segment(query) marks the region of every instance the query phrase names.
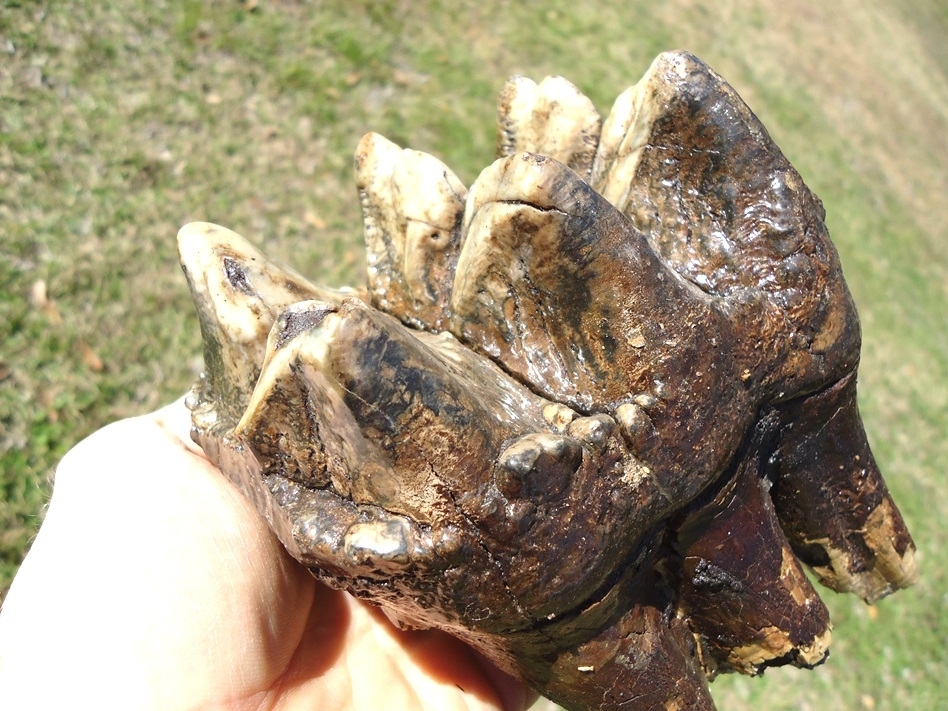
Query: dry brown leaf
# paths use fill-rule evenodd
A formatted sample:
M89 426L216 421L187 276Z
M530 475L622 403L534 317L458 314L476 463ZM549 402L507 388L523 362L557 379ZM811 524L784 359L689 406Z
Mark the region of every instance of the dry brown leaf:
M103 371L105 366L103 361L86 342L80 341L78 345L82 361L91 371L98 373Z

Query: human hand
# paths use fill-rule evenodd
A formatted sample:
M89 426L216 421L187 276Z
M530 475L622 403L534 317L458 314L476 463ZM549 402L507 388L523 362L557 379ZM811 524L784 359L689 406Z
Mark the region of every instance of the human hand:
M189 412L180 401L151 414L115 423L92 435L67 454L57 469L54 493L42 527L11 588L0 615L0 698L5 708L66 708L81 700L102 708L183 709L187 708L454 709L526 709L537 697L528 688L502 673L464 644L440 631L398 631L374 608L322 585L288 555L256 511L189 440Z

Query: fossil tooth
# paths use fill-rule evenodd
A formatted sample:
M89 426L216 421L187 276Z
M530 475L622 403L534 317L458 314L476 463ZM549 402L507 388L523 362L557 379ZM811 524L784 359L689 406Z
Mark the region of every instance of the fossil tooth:
M689 500L713 478L736 447L743 425L734 425L752 418L750 395L737 373L742 363L720 355L735 350L734 325L723 308L669 270L626 218L561 163L545 157L523 154L496 161L479 176L469 195L458 267L452 294L452 330L459 340L493 359L545 397L582 412L609 411L632 397L649 398L655 436L639 438L639 455L655 472L674 499ZM708 349L708 332L716 334L720 349ZM624 337L634 331L643 341Z
M500 94L497 133L497 157L503 157L526 151L551 157L563 163L583 177L587 176L591 167L601 127L601 119L592 102L567 80L561 77L548 77L538 84L523 76L515 76L508 81Z
M331 480L334 490L358 503L371 503L424 524L436 521L478 524L483 543L504 573L504 586L518 599L527 599L536 592L536 581L551 577L540 601L534 603L540 616L566 609L590 582L609 573L597 565L603 551L634 544L637 538L600 523L596 535L588 533L589 522L621 518L607 512L638 506L642 531L653 526L665 505L655 506L649 480L617 501L611 492L623 472L621 439L615 429L596 433L596 455L578 439L550 433L542 411L549 403L510 379L488 361L461 347L449 336L415 332L350 298L332 311L318 302L296 305L316 312L317 325L288 339L271 334L271 345L287 340L287 344L270 350L247 414L234 431L261 459L281 468L286 477L302 481L299 472L316 468L307 484L321 487ZM573 544L569 564L550 569L540 564L551 539ZM497 477L506 492L481 484L491 478L492 464L484 452L500 452ZM530 501L535 517L517 505L520 498ZM529 531L532 544L515 537ZM331 471L318 473L323 463ZM570 484L567 497L558 496Z
M356 151L355 166L356 180L362 201L368 261L369 289L373 305L413 326L441 331L445 328L445 307L450 303L448 292L456 264L460 225L467 190L445 165L433 157L418 151L402 149L376 133L363 136Z
M397 625L446 629L571 711L713 708L707 679L727 670L753 674L774 665L814 666L824 659L831 634L827 612L797 561L810 565L825 584L872 601L916 580L915 546L872 458L856 405L855 383L860 343L859 323L817 200L734 90L700 60L682 51L659 56L641 81L621 95L603 124L589 101L564 79L512 79L502 92L498 123L498 158L467 190L438 160L369 133L358 145L355 168L364 216L369 268L365 292L324 291L271 262L237 235L209 224L188 225L179 234L181 258L201 321L207 371L187 401L193 412L192 437L261 511L289 552L323 581L378 604Z

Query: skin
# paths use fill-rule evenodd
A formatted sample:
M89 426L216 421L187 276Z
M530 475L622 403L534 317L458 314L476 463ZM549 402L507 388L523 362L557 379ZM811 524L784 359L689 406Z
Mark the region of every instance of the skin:
M81 698L101 708L172 709L502 709L510 711L527 709L538 697L527 688L499 671L466 645L438 631L398 631L376 609L322 585L287 555L259 515L189 439L190 413L180 401L151 414L118 422L97 432L69 452L57 469L55 488L44 523L0 610L0 698L12 708L68 708Z

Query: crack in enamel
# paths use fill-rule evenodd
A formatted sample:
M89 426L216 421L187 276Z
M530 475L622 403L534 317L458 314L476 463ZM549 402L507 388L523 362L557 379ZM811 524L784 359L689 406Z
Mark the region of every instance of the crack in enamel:
M819 203L733 88L698 59L681 51L660 55L640 82L620 95L606 119L564 78L513 78L501 92L496 159L468 189L437 159L368 133L356 149L355 176L364 216L368 266L365 290L325 290L269 260L237 234L202 222L181 228L178 249L201 322L206 370L188 398L195 440L261 511L289 552L326 583L378 604L398 625L446 629L568 709L714 708L706 680L729 670L753 675L778 664L812 667L825 659L831 637L828 613L800 567L807 563L825 584L871 601L916 581L915 548L871 454L855 401L860 328Z

